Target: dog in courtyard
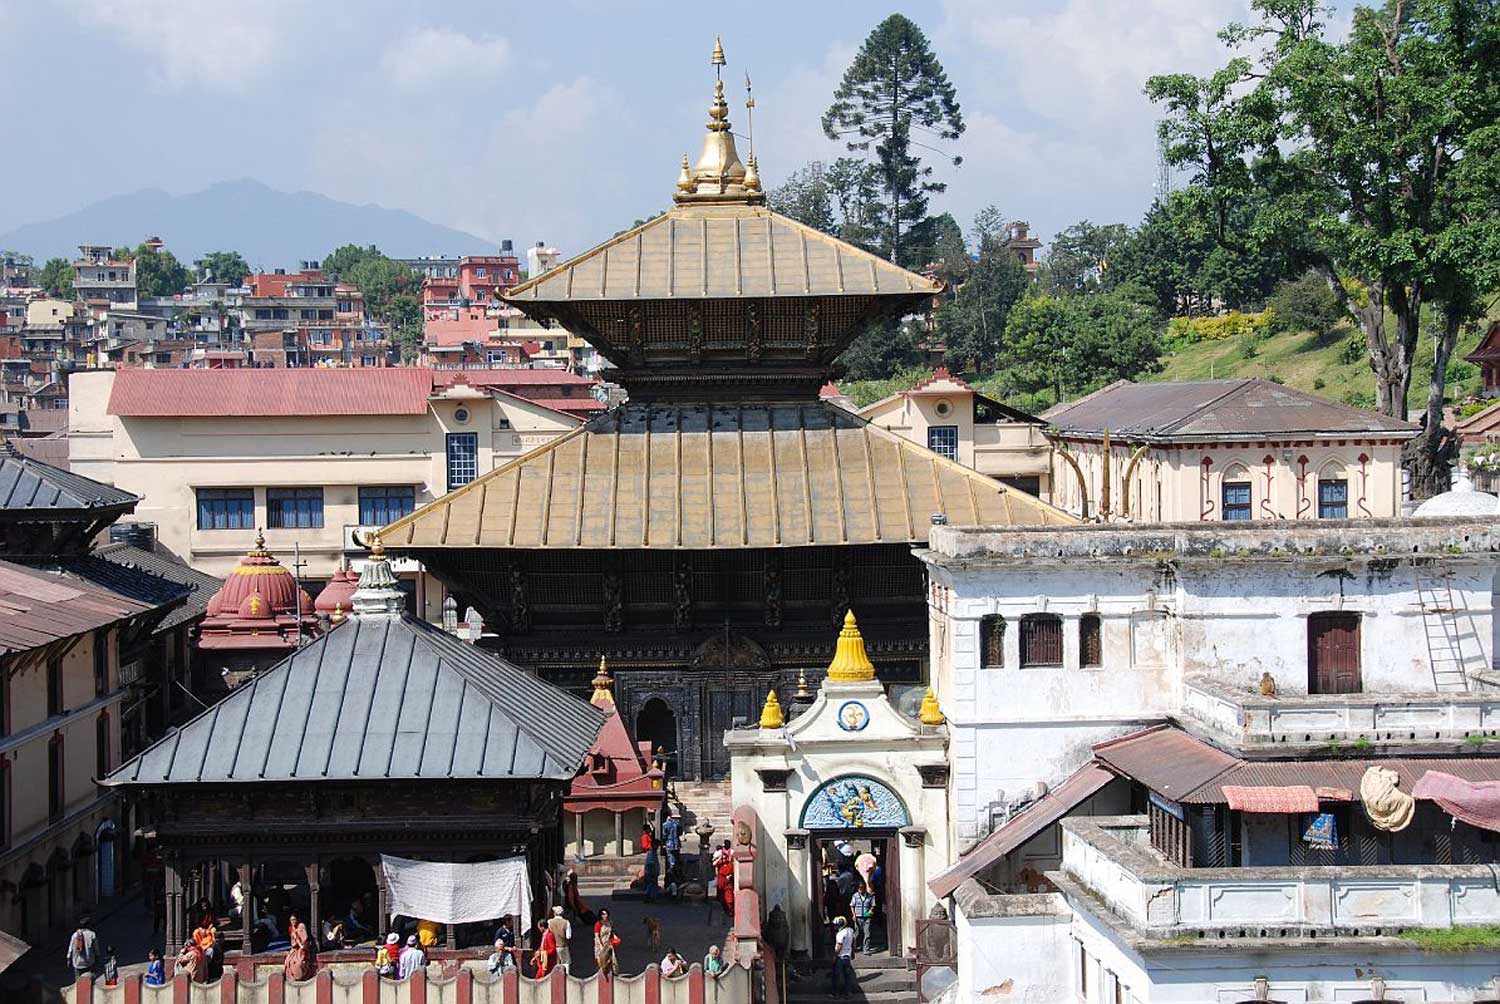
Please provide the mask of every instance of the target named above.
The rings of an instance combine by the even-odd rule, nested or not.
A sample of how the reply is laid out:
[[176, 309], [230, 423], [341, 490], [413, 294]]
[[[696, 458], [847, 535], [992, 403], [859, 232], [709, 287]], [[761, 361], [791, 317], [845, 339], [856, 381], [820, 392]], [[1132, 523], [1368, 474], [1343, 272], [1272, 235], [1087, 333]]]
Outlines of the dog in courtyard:
[[656, 917], [648, 916], [643, 919], [643, 923], [647, 930], [647, 943], [649, 948], [658, 949], [661, 947], [661, 934], [660, 923]]

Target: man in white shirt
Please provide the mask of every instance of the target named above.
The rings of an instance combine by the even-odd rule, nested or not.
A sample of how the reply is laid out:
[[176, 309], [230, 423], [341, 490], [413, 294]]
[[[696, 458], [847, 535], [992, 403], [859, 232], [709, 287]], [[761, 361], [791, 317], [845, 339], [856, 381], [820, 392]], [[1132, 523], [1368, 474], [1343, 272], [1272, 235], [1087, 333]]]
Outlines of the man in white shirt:
[[426, 967], [427, 961], [425, 954], [420, 946], [417, 936], [413, 934], [408, 936], [406, 946], [400, 954], [398, 973], [400, 979], [405, 980], [415, 971]]
[[831, 975], [833, 996], [846, 998], [851, 996], [857, 984], [852, 962], [854, 947], [854, 929], [849, 926], [846, 918], [841, 916], [835, 919], [835, 937], [833, 965]]

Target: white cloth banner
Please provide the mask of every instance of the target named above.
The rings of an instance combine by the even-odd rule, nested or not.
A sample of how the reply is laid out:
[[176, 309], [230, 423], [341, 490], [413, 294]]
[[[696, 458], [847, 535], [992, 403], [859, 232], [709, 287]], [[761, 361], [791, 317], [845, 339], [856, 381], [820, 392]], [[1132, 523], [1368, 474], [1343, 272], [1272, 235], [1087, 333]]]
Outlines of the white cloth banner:
[[523, 931], [530, 922], [531, 892], [526, 859], [522, 857], [475, 863], [428, 862], [381, 855], [381, 865], [386, 880], [389, 913], [447, 924], [467, 923], [493, 919], [508, 915], [519, 916]]

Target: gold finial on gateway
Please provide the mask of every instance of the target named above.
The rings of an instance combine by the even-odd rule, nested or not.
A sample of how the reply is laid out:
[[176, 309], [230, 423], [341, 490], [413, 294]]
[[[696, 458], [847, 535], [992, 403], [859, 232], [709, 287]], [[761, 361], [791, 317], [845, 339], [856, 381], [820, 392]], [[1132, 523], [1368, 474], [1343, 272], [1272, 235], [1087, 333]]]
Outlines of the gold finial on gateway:
[[828, 668], [827, 679], [837, 682], [868, 682], [875, 679], [875, 669], [867, 654], [864, 641], [851, 608], [845, 615], [843, 628], [839, 635], [835, 654]]
[[712, 61], [716, 76], [714, 97], [711, 103], [702, 151], [696, 165], [685, 169], [679, 177], [673, 199], [678, 204], [760, 205], [765, 203], [765, 194], [761, 187], [757, 170], [748, 170], [738, 155], [728, 115], [728, 106], [725, 100], [721, 69], [727, 63], [721, 42], [716, 38]]
[[611, 705], [615, 704], [612, 692], [613, 681], [608, 672], [606, 657], [601, 655], [598, 671], [592, 682], [594, 689], [590, 702], [598, 706], [606, 704]]
[[759, 729], [778, 729], [784, 726], [785, 722], [783, 711], [774, 689], [770, 689], [768, 693], [759, 722]]
[[721, 36], [716, 36], [711, 62], [714, 67], [720, 68], [728, 64], [725, 55], [722, 45]]

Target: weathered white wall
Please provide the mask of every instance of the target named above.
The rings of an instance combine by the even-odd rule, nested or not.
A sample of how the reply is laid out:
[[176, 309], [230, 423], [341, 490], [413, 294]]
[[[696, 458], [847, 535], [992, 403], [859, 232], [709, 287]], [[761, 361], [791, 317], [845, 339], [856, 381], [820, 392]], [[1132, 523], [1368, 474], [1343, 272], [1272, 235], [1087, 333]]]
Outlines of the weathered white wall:
[[1072, 914], [1059, 894], [991, 897], [994, 902], [1014, 909], [991, 910], [983, 903], [973, 913], [965, 909], [962, 895], [954, 915], [959, 946], [958, 961], [959, 1003], [978, 1004], [996, 999], [1024, 1004], [1047, 1004], [1069, 1000], [1072, 992], [1068, 969], [1073, 943], [1070, 933]]

